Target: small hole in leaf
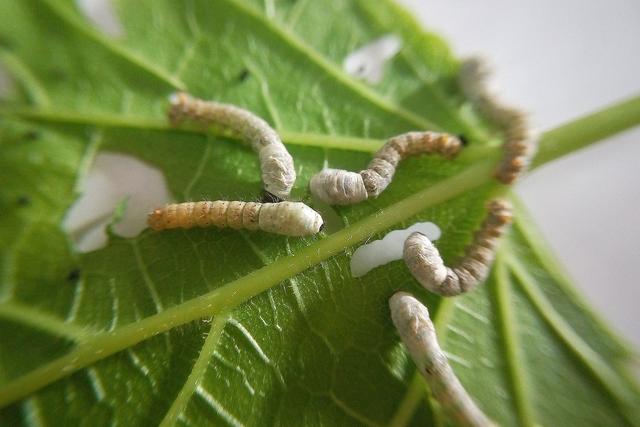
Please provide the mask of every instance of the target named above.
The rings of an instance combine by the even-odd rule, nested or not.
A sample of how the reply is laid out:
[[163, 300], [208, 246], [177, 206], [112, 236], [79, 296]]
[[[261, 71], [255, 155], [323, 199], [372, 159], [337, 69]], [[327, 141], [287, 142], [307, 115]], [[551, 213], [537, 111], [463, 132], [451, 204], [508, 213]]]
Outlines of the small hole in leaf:
[[121, 37], [124, 32], [121, 24], [113, 8], [111, 0], [76, 0], [77, 6], [85, 17], [97, 28], [110, 37]]
[[371, 270], [377, 267], [402, 258], [404, 242], [412, 232], [419, 232], [425, 235], [432, 241], [439, 239], [441, 232], [440, 228], [435, 224], [431, 222], [417, 223], [403, 230], [395, 230], [385, 235], [383, 239], [374, 241], [361, 246], [354, 252], [350, 264], [352, 277], [359, 277], [363, 276]]
[[387, 34], [359, 48], [348, 55], [343, 62], [343, 67], [346, 72], [351, 75], [363, 79], [372, 84], [379, 83], [383, 77], [385, 64], [399, 52], [402, 47], [402, 40], [397, 36], [393, 34]]

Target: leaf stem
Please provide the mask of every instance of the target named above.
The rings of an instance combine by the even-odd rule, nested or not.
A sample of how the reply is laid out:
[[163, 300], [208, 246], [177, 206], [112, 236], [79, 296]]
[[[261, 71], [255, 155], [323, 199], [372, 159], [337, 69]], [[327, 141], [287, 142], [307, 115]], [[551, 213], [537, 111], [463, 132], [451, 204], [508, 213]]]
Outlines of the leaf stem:
[[537, 167], [594, 143], [640, 124], [640, 96], [636, 96], [629, 99], [613, 104], [606, 108], [593, 113], [546, 132], [541, 136], [538, 152], [533, 162], [533, 168]]

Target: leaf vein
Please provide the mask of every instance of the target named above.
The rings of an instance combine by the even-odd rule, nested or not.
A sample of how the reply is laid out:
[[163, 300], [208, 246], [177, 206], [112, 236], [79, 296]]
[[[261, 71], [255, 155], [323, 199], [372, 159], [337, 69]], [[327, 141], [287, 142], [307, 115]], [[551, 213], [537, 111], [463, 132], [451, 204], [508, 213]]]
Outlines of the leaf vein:
[[214, 318], [211, 327], [198, 356], [188, 377], [165, 416], [161, 422], [159, 427], [166, 427], [173, 426], [181, 413], [183, 413], [189, 401], [195, 392], [201, 385], [202, 380], [209, 366], [211, 357], [214, 353], [228, 319], [227, 313], [221, 313]]
[[541, 316], [554, 332], [585, 366], [587, 371], [597, 380], [619, 408], [622, 413], [631, 425], [635, 425], [636, 421], [640, 418], [640, 412], [637, 403], [637, 397], [625, 384], [601, 357], [601, 356], [590, 347], [557, 312], [541, 291], [535, 286], [534, 281], [518, 259], [510, 255], [505, 258], [511, 270], [517, 279], [521, 288]]
[[73, 341], [79, 342], [92, 333], [97, 333], [99, 332], [88, 328], [78, 326], [70, 322], [67, 322], [43, 311], [31, 307], [14, 300], [10, 300], [0, 304], [0, 317], [53, 334], [56, 336], [66, 338]]
[[72, 28], [113, 54], [130, 63], [140, 69], [144, 70], [150, 75], [171, 86], [178, 89], [184, 90], [186, 86], [180, 80], [176, 79], [164, 70], [149, 62], [135, 53], [112, 41], [100, 33], [89, 27], [77, 17], [70, 13], [62, 3], [51, 0], [43, 0], [44, 2], [55, 15]]
[[144, 282], [155, 306], [157, 313], [160, 313], [164, 311], [163, 305], [162, 303], [155, 285], [149, 274], [146, 264], [143, 259], [138, 246], [137, 239], [131, 239], [130, 242], [131, 246], [133, 249], [135, 260]]
[[371, 90], [365, 85], [352, 79], [337, 68], [334, 64], [330, 62], [294, 34], [279, 27], [267, 19], [258, 11], [254, 7], [245, 5], [237, 0], [224, 0], [224, 2], [232, 6], [240, 13], [258, 22], [279, 38], [286, 44], [298, 51], [303, 53], [314, 63], [338, 82], [343, 85], [354, 93], [386, 111], [399, 117], [415, 126], [420, 128], [438, 130], [439, 127], [418, 115], [399, 106], [382, 97], [376, 92]]
[[513, 302], [511, 294], [512, 285], [500, 253], [494, 263], [495, 281], [495, 303], [500, 321], [500, 328], [508, 371], [516, 412], [521, 426], [535, 426], [535, 419], [531, 404], [530, 388], [528, 381], [529, 374], [525, 364], [518, 333], [518, 324], [517, 319], [512, 310]]
[[233, 415], [227, 410], [209, 393], [201, 386], [197, 386], [195, 390], [195, 394], [204, 400], [211, 408], [215, 412], [229, 425], [233, 427], [243, 427], [244, 425]]

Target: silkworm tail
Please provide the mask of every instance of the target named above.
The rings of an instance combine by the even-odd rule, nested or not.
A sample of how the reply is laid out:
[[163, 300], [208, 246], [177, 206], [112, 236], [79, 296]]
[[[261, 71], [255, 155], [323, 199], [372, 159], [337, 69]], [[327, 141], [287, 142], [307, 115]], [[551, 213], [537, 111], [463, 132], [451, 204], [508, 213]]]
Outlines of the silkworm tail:
[[419, 371], [424, 377], [432, 392], [433, 397], [437, 400], [448, 415], [457, 425], [473, 427], [486, 427], [495, 425], [476, 404], [456, 376], [438, 342], [434, 325], [430, 319], [428, 309], [409, 293], [403, 292], [398, 292], [389, 299], [392, 320], [403, 342]]

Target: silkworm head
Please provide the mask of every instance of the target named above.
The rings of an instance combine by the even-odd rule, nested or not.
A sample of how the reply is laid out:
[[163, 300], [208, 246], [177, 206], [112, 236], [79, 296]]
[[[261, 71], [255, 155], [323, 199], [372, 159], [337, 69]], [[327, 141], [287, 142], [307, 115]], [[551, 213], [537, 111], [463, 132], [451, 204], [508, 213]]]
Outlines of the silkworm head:
[[447, 278], [447, 270], [440, 255], [438, 250], [425, 235], [418, 232], [414, 232], [409, 236], [405, 242], [403, 250], [403, 255], [406, 264], [413, 276], [426, 288], [433, 291]]
[[297, 231], [297, 235], [310, 235], [318, 233], [323, 225], [323, 220], [320, 214], [306, 205], [301, 203], [296, 203], [296, 205], [300, 205], [300, 207], [292, 211], [290, 218], [291, 229]]
[[147, 222], [150, 228], [157, 231], [164, 229], [164, 217], [162, 209], [156, 209], [151, 212], [148, 216]]
[[391, 312], [391, 316], [394, 324], [403, 338], [414, 337], [421, 331], [433, 333], [434, 329], [430, 319], [428, 309], [409, 293], [405, 292], [396, 292], [389, 300], [389, 304]]

